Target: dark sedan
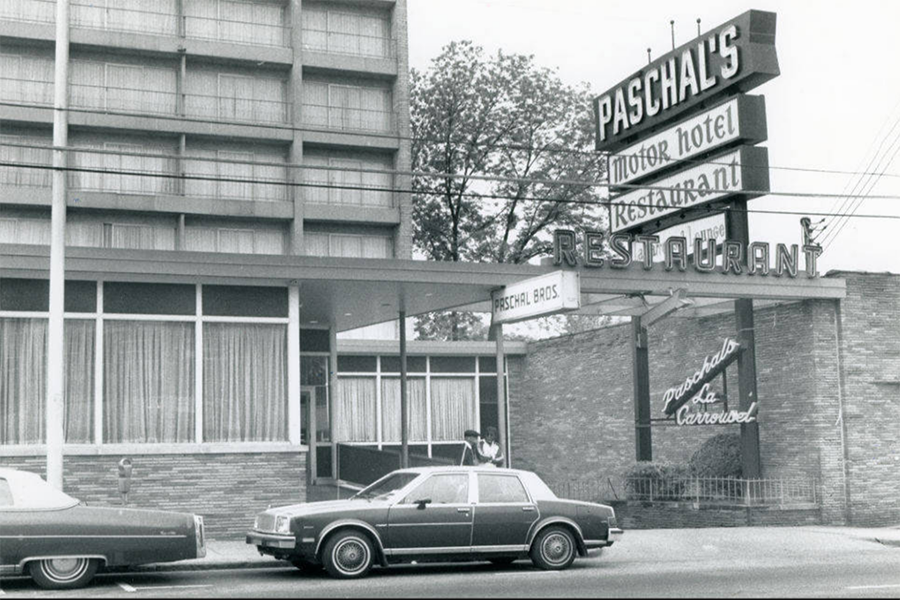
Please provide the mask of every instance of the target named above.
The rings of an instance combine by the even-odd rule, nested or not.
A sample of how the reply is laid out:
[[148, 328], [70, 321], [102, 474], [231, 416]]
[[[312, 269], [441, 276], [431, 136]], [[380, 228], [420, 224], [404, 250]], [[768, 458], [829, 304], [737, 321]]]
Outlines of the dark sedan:
[[309, 503], [270, 509], [259, 514], [246, 540], [262, 553], [289, 561], [302, 570], [323, 566], [332, 576], [347, 578], [364, 576], [375, 563], [383, 566], [405, 562], [486, 560], [504, 565], [529, 556], [537, 568], [557, 570], [568, 568], [577, 556], [588, 556], [589, 551], [612, 545], [621, 536], [612, 507], [599, 504], [559, 499], [536, 474], [520, 470], [473, 467], [431, 467], [393, 471], [347, 500]]
[[86, 585], [100, 566], [119, 566], [155, 562], [168, 562], [205, 556], [206, 551], [202, 516], [174, 512], [105, 507], [89, 507], [49, 485], [39, 476], [29, 472], [0, 468], [0, 574], [16, 574], [27, 572], [40, 587], [51, 589], [68, 589]]

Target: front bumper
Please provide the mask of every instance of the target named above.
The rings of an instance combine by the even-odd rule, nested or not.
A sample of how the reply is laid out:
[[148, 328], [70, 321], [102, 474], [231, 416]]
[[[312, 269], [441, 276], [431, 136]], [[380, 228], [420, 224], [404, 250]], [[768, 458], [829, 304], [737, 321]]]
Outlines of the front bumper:
[[608, 532], [608, 536], [607, 540], [609, 544], [611, 544], [621, 539], [624, 533], [622, 529], [618, 528], [610, 528]]
[[270, 533], [266, 533], [255, 531], [249, 531], [246, 537], [246, 543], [262, 547], [285, 549], [292, 549], [296, 547], [296, 538], [292, 535], [285, 535]]

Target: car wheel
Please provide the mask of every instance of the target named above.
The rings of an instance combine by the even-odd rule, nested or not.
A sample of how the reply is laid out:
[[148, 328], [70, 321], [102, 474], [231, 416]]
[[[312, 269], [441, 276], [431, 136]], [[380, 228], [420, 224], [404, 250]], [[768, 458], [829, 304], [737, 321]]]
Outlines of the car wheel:
[[323, 563], [330, 576], [341, 578], [355, 578], [365, 576], [373, 564], [373, 547], [366, 535], [356, 531], [346, 531], [338, 533], [328, 540], [325, 546], [323, 554]]
[[507, 566], [515, 562], [516, 558], [514, 557], [496, 557], [488, 560], [495, 565], [500, 566]]
[[305, 559], [292, 559], [291, 564], [296, 568], [305, 574], [312, 574], [317, 572], [323, 569], [321, 565]]
[[533, 563], [539, 568], [546, 570], [560, 570], [568, 568], [574, 560], [576, 552], [575, 539], [569, 530], [563, 527], [548, 527], [539, 533], [533, 543], [530, 553]]
[[95, 559], [73, 557], [71, 558], [56, 558], [34, 561], [29, 563], [29, 573], [38, 586], [45, 589], [71, 589], [85, 586], [93, 577], [99, 565], [99, 561]]

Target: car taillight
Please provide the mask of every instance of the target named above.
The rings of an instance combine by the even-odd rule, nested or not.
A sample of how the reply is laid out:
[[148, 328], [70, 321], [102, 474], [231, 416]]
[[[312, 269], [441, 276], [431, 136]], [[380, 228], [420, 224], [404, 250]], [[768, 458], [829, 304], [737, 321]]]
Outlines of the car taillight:
[[196, 553], [196, 558], [202, 558], [206, 556], [205, 531], [203, 517], [198, 515], [194, 515], [195, 531]]

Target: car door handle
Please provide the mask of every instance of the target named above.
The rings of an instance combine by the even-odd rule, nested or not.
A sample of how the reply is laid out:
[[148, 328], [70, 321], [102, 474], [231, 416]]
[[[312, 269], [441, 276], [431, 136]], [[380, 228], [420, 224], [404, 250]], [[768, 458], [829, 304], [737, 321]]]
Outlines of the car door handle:
[[523, 512], [532, 512], [536, 509], [532, 506], [525, 506], [521, 508]]
[[458, 507], [457, 510], [457, 512], [463, 513], [467, 513], [471, 510], [470, 509], [469, 507]]

